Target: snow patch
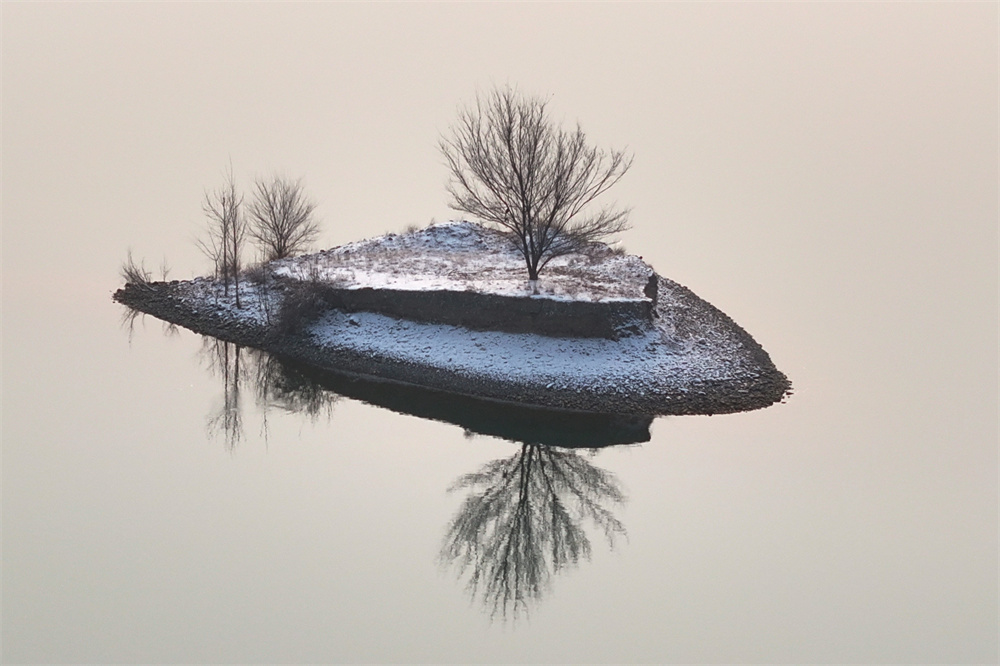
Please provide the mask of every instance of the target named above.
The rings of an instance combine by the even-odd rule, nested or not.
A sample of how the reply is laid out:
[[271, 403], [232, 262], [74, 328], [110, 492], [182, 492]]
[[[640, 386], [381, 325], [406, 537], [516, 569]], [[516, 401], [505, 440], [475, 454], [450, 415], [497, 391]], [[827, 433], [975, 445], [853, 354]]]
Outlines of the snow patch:
[[[297, 280], [322, 280], [344, 289], [369, 288], [414, 291], [434, 290], [475, 292], [508, 296], [532, 296], [532, 288], [528, 281], [524, 259], [506, 235], [473, 222], [461, 221], [434, 225], [406, 234], [391, 234], [348, 244], [306, 256], [272, 262], [271, 269], [276, 276]], [[594, 243], [584, 251], [555, 258], [543, 270], [535, 297], [596, 302], [646, 299], [643, 290], [653, 270], [638, 257], [617, 253], [601, 243]]]

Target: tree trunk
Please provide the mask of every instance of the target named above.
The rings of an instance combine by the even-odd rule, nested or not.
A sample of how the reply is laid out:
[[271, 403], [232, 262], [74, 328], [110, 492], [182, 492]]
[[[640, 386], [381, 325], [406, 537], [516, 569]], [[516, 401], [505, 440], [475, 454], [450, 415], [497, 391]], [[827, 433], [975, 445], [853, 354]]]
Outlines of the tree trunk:
[[533, 262], [530, 260], [526, 260], [529, 277], [529, 288], [532, 295], [538, 295], [538, 277], [537, 262]]
[[527, 266], [528, 274], [530, 281], [537, 281], [538, 277], [537, 262], [533, 262], [529, 260], [526, 262]]

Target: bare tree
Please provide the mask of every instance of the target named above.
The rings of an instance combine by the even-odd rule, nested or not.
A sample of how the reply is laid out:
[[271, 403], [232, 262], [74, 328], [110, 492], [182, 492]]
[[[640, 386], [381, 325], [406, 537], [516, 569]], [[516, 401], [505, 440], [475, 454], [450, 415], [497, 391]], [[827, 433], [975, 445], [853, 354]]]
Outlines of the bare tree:
[[254, 183], [253, 200], [249, 205], [250, 225], [250, 234], [257, 242], [265, 261], [287, 257], [303, 252], [318, 237], [319, 229], [314, 217], [315, 203], [304, 193], [300, 180], [292, 181], [276, 176], [268, 180], [258, 178]]
[[232, 172], [231, 166], [226, 175], [226, 182], [214, 192], [206, 192], [203, 204], [203, 209], [209, 221], [207, 240], [200, 240], [198, 243], [203, 252], [214, 262], [216, 276], [224, 282], [225, 292], [228, 296], [229, 280], [233, 281], [237, 307], [241, 307], [239, 291], [239, 276], [241, 268], [241, 255], [248, 228], [247, 221], [242, 212], [243, 197], [237, 191]]
[[545, 100], [522, 95], [509, 86], [477, 97], [475, 106], [461, 109], [450, 138], [442, 138], [439, 145], [451, 173], [448, 189], [453, 198], [451, 207], [477, 217], [510, 233], [525, 262], [533, 288], [541, 271], [551, 259], [577, 250], [587, 244], [627, 229], [628, 210], [605, 207], [592, 214], [584, 214], [588, 205], [619, 181], [631, 166], [632, 157], [623, 151], [604, 152], [587, 144], [586, 136], [578, 124], [573, 132], [560, 129], [548, 118]]

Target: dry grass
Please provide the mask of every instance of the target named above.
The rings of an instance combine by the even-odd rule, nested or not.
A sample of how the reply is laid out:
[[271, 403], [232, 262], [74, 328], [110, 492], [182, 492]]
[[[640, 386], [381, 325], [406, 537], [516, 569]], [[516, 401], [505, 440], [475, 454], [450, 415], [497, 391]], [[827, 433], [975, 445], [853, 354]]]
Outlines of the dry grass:
[[315, 279], [292, 282], [286, 285], [284, 295], [274, 323], [276, 332], [281, 335], [291, 334], [301, 332], [307, 326], [332, 307], [331, 298], [331, 292], [328, 285], [320, 280]]
[[269, 270], [266, 263], [261, 263], [252, 266], [244, 271], [243, 275], [244, 279], [253, 284], [260, 285], [265, 284], [268, 278]]
[[151, 273], [146, 269], [143, 261], [137, 264], [132, 255], [131, 248], [127, 253], [127, 257], [120, 267], [120, 274], [126, 285], [145, 289], [149, 289], [152, 284]]

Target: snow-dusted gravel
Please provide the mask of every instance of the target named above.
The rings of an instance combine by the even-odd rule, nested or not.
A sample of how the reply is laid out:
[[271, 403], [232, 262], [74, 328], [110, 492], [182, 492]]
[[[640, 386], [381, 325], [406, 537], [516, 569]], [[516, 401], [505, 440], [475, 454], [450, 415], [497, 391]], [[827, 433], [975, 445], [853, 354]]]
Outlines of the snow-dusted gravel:
[[431, 366], [468, 377], [481, 377], [500, 382], [529, 383], [576, 391], [601, 391], [609, 386], [638, 388], [653, 382], [667, 383], [679, 387], [695, 379], [717, 378], [723, 370], [705, 347], [673, 344], [658, 331], [612, 340], [600, 338], [558, 338], [526, 334], [468, 330], [461, 327], [414, 322], [369, 312], [347, 313], [332, 311], [308, 330], [316, 343], [326, 348], [346, 349], [362, 355], [375, 355], [407, 363]]

